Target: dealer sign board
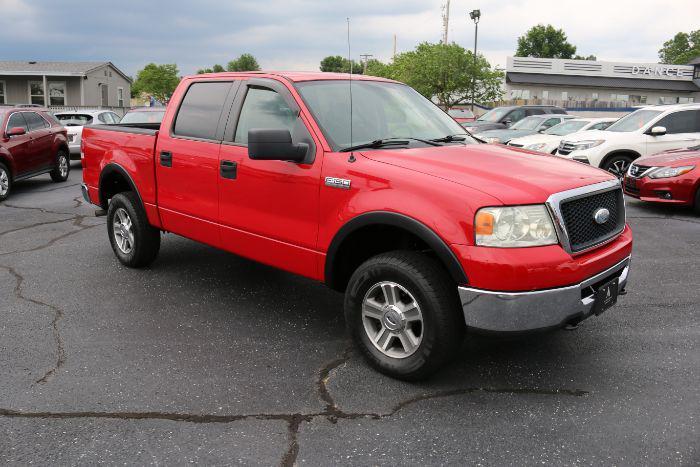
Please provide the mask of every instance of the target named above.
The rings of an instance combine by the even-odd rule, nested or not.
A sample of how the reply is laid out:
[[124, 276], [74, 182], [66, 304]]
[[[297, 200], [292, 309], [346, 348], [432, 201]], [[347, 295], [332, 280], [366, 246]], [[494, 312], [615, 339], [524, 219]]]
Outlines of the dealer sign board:
[[684, 76], [682, 69], [678, 67], [666, 66], [638, 66], [634, 65], [636, 66], [632, 66], [632, 74], [635, 75], [663, 76], [675, 77], [680, 77]]

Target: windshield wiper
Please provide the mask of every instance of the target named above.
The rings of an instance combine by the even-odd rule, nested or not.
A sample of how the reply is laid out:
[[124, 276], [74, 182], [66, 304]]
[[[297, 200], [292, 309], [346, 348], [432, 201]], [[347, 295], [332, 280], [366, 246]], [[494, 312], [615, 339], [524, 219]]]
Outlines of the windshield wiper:
[[356, 145], [341, 149], [339, 152], [351, 152], [357, 150], [369, 148], [379, 148], [387, 146], [400, 145], [408, 145], [410, 141], [408, 140], [418, 141], [433, 146], [442, 146], [437, 142], [409, 137], [404, 138], [387, 138], [375, 140], [370, 142]]
[[448, 142], [461, 141], [465, 141], [466, 137], [460, 135], [462, 134], [455, 134], [453, 135], [448, 135], [443, 137], [432, 139], [429, 141], [436, 142]]

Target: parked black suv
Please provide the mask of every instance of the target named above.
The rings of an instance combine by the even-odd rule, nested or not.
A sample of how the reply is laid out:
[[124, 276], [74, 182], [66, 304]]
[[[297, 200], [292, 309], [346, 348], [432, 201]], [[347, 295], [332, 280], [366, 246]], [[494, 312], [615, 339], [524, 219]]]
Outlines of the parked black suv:
[[465, 128], [469, 130], [472, 134], [481, 132], [486, 130], [507, 128], [514, 123], [528, 116], [546, 114], [567, 114], [566, 110], [560, 107], [543, 105], [525, 105], [523, 106], [506, 106], [493, 108], [472, 122], [465, 122], [460, 124]]

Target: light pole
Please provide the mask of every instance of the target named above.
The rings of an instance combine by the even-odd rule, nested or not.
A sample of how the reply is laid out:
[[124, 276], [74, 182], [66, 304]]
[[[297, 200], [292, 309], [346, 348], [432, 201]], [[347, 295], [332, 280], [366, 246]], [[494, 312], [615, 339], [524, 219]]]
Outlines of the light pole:
[[476, 9], [469, 13], [470, 18], [474, 21], [475, 25], [474, 53], [474, 73], [472, 79], [472, 92], [471, 107], [472, 113], [474, 110], [475, 91], [476, 81], [477, 55], [478, 24], [481, 16], [480, 10]]

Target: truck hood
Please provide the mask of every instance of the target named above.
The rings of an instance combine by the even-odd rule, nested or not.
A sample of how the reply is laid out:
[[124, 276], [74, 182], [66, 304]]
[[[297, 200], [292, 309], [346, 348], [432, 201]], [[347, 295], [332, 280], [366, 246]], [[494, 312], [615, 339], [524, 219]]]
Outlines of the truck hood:
[[640, 157], [634, 162], [638, 164], [648, 166], [653, 166], [674, 167], [692, 165], [700, 165], [700, 145], [693, 148], [679, 149], [666, 151], [652, 155]]
[[543, 203], [551, 194], [583, 186], [615, 179], [611, 174], [587, 165], [557, 157], [499, 145], [474, 144], [421, 148], [382, 150], [363, 150], [362, 154], [369, 159], [429, 175], [463, 185], [478, 190], [496, 198], [505, 204], [530, 204]]

